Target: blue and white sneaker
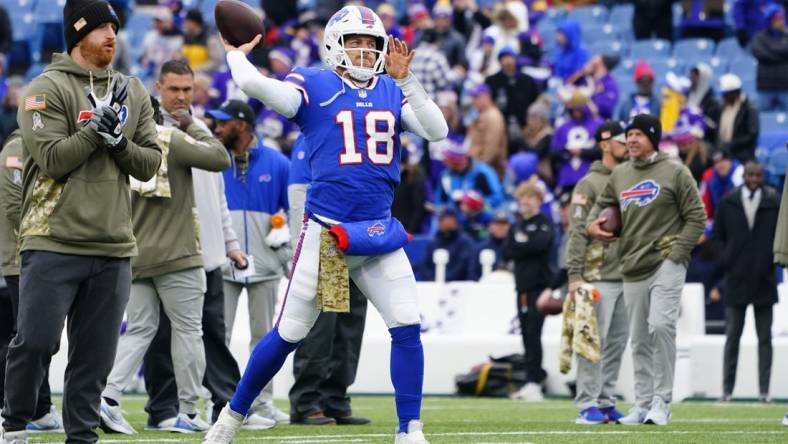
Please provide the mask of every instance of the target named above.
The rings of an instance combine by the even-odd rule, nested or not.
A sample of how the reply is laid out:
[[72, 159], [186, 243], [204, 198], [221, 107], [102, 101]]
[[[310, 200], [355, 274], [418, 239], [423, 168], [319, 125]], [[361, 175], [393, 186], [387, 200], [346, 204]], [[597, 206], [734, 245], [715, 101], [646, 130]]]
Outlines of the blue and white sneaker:
[[167, 431], [168, 430], [175, 425], [176, 421], [177, 421], [177, 417], [173, 417], [164, 420], [156, 424], [149, 422], [145, 425], [145, 430], [152, 431], [163, 430]]
[[583, 425], [594, 425], [601, 424], [605, 422], [605, 416], [598, 407], [593, 406], [580, 411], [576, 418], [575, 423]]
[[605, 421], [607, 423], [618, 423], [623, 416], [621, 412], [617, 410], [615, 406], [610, 406], [599, 409], [606, 418]]
[[203, 420], [196, 414], [192, 417], [183, 413], [179, 413], [175, 422], [171, 427], [167, 428], [168, 431], [187, 434], [207, 431], [211, 426]]
[[788, 428], [788, 411], [784, 416], [782, 423], [783, 426], [787, 426]]
[[130, 435], [133, 435], [137, 433], [135, 429], [124, 419], [120, 405], [114, 406], [110, 406], [102, 396], [100, 407], [100, 428], [107, 433], [118, 433]]
[[58, 432], [64, 432], [63, 422], [60, 416], [54, 406], [51, 406], [50, 411], [45, 415], [27, 424], [26, 430], [31, 433]]

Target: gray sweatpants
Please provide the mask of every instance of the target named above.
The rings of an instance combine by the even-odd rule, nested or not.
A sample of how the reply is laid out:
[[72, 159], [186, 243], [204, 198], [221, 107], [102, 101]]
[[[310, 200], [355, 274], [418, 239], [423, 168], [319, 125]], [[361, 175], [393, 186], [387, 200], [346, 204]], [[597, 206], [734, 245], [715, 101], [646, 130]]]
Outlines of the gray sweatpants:
[[686, 276], [686, 266], [665, 260], [653, 276], [642, 281], [634, 282], [624, 282], [624, 295], [630, 319], [630, 328], [634, 373], [636, 406], [648, 409], [653, 399], [658, 396], [666, 403], [671, 402], [676, 358], [676, 326], [680, 311], [681, 295]]
[[[247, 296], [249, 319], [249, 326], [251, 335], [250, 352], [253, 351], [259, 340], [273, 328], [273, 321], [275, 314], [279, 280], [264, 281], [250, 284], [243, 284], [225, 280], [224, 284], [225, 304], [225, 323], [228, 346], [230, 342], [240, 295], [243, 289], [247, 288]], [[265, 386], [252, 408], [254, 411], [256, 405], [262, 402], [267, 402], [273, 400], [273, 387], [271, 382]]]
[[171, 323], [172, 330], [171, 351], [179, 402], [179, 413], [190, 415], [196, 413], [196, 405], [202, 392], [202, 385], [205, 369], [205, 356], [202, 338], [202, 310], [206, 281], [205, 272], [201, 266], [150, 278], [140, 279], [133, 281], [129, 301], [126, 308], [127, 320], [127, 328], [125, 334], [120, 339], [113, 368], [102, 396], [119, 401], [123, 391], [137, 371], [158, 329], [160, 301]]
[[615, 405], [615, 390], [623, 353], [626, 347], [629, 334], [628, 317], [624, 300], [622, 283], [613, 281], [600, 281], [591, 283], [600, 293], [600, 298], [596, 305], [596, 309], [601, 345], [602, 356], [601, 361], [595, 364], [578, 355], [577, 360], [577, 391], [575, 401], [578, 408], [582, 410], [591, 407], [598, 407], [602, 408]]

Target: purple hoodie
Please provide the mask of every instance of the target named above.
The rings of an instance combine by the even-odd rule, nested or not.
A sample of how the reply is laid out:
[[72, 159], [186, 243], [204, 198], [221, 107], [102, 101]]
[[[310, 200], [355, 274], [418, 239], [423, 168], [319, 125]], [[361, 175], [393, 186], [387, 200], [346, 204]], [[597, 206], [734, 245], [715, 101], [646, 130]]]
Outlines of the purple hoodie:
[[601, 78], [596, 80], [595, 90], [591, 98], [592, 102], [596, 105], [600, 118], [606, 120], [611, 119], [619, 98], [619, 91], [617, 82], [613, 76], [609, 73]]

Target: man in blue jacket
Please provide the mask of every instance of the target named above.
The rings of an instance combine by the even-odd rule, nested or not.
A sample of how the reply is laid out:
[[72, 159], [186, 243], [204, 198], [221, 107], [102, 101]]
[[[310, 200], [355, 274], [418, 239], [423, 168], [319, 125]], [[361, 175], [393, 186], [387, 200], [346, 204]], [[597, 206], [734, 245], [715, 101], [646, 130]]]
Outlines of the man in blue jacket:
[[[208, 115], [218, 122], [214, 133], [231, 153], [232, 161], [231, 168], [224, 171], [225, 191], [228, 206], [241, 247], [249, 256], [249, 266], [254, 268], [248, 276], [238, 277], [242, 270], [232, 266], [224, 272], [225, 320], [228, 344], [231, 337], [239, 296], [244, 288], [247, 292], [251, 336], [250, 350], [272, 328], [280, 280], [286, 273], [292, 254], [287, 226], [272, 227], [272, 216], [288, 210], [287, 188], [289, 169], [289, 160], [279, 152], [265, 146], [254, 136], [255, 115], [250, 106], [240, 100], [230, 100], [221, 109], [209, 111]], [[272, 401], [273, 390], [270, 383], [258, 398], [253, 410], [261, 416], [280, 422], [289, 422], [289, 415], [275, 408]]]

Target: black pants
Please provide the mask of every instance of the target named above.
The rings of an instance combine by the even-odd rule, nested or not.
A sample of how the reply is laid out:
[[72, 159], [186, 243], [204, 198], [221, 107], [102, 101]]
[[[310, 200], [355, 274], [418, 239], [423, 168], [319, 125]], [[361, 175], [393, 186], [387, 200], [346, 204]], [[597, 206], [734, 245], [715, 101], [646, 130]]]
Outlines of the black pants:
[[[222, 269], [218, 268], [207, 273], [207, 289], [204, 300], [202, 321], [206, 363], [206, 367], [203, 384], [211, 393], [214, 405], [213, 420], [217, 418], [220, 411], [232, 397], [240, 377], [238, 366], [225, 341], [224, 304]], [[153, 426], [166, 419], [174, 417], [178, 414], [178, 401], [171, 354], [171, 323], [162, 309], [160, 313], [159, 329], [145, 356], [144, 365], [144, 377], [149, 399], [145, 409], [149, 416], [148, 423]]]
[[350, 291], [350, 313], [321, 313], [313, 327], [294, 355], [293, 369], [295, 381], [289, 393], [292, 420], [297, 420], [322, 411], [328, 416], [338, 417], [349, 416], [351, 412], [350, 399], [347, 395], [347, 389], [355, 380], [366, 317], [367, 300], [355, 284], [351, 280]]
[[[5, 280], [7, 284], [7, 288], [0, 290], [0, 406], [3, 406], [4, 396], [4, 385], [6, 369], [6, 362], [8, 347], [16, 331], [16, 319], [18, 311], [19, 301], [19, 275], [15, 276], [6, 276]], [[48, 378], [48, 367], [44, 369], [43, 380], [38, 392], [38, 397], [34, 414], [33, 419], [38, 419], [49, 413], [50, 409], [52, 405], [50, 388]]]
[[5, 431], [22, 431], [35, 414], [38, 393], [52, 356], [58, 348], [66, 319], [69, 347], [64, 382], [63, 415], [67, 443], [95, 443], [99, 439], [96, 430], [99, 423], [100, 396], [114, 362], [123, 314], [130, 294], [131, 278], [130, 259], [124, 258], [67, 255], [43, 251], [24, 251], [21, 256], [21, 271], [19, 309], [17, 320], [17, 333], [9, 347], [5, 386], [6, 408], [3, 412]]
[[633, 29], [636, 40], [650, 39], [654, 34], [656, 38], [673, 40], [672, 6], [670, 2], [663, 2], [662, 6], [653, 7], [655, 6], [643, 7], [636, 5], [633, 20]]
[[708, 38], [718, 42], [725, 37], [725, 28], [694, 27], [688, 26], [681, 29], [681, 37], [685, 39], [690, 38]]
[[521, 333], [525, 352], [524, 357], [526, 369], [526, 383], [540, 383], [545, 379], [547, 375], [546, 371], [542, 368], [542, 350], [541, 335], [545, 317], [536, 308], [536, 302], [542, 290], [525, 293], [521, 293], [517, 299], [517, 312], [521, 327]]
[[[724, 354], [724, 362], [723, 389], [725, 394], [732, 394], [735, 384], [740, 340], [745, 320], [746, 306], [742, 307], [727, 306], [726, 311], [726, 340]], [[769, 392], [772, 355], [771, 331], [773, 316], [773, 308], [770, 304], [766, 306], [754, 306], [754, 311], [758, 344], [759, 393], [767, 396]]]

